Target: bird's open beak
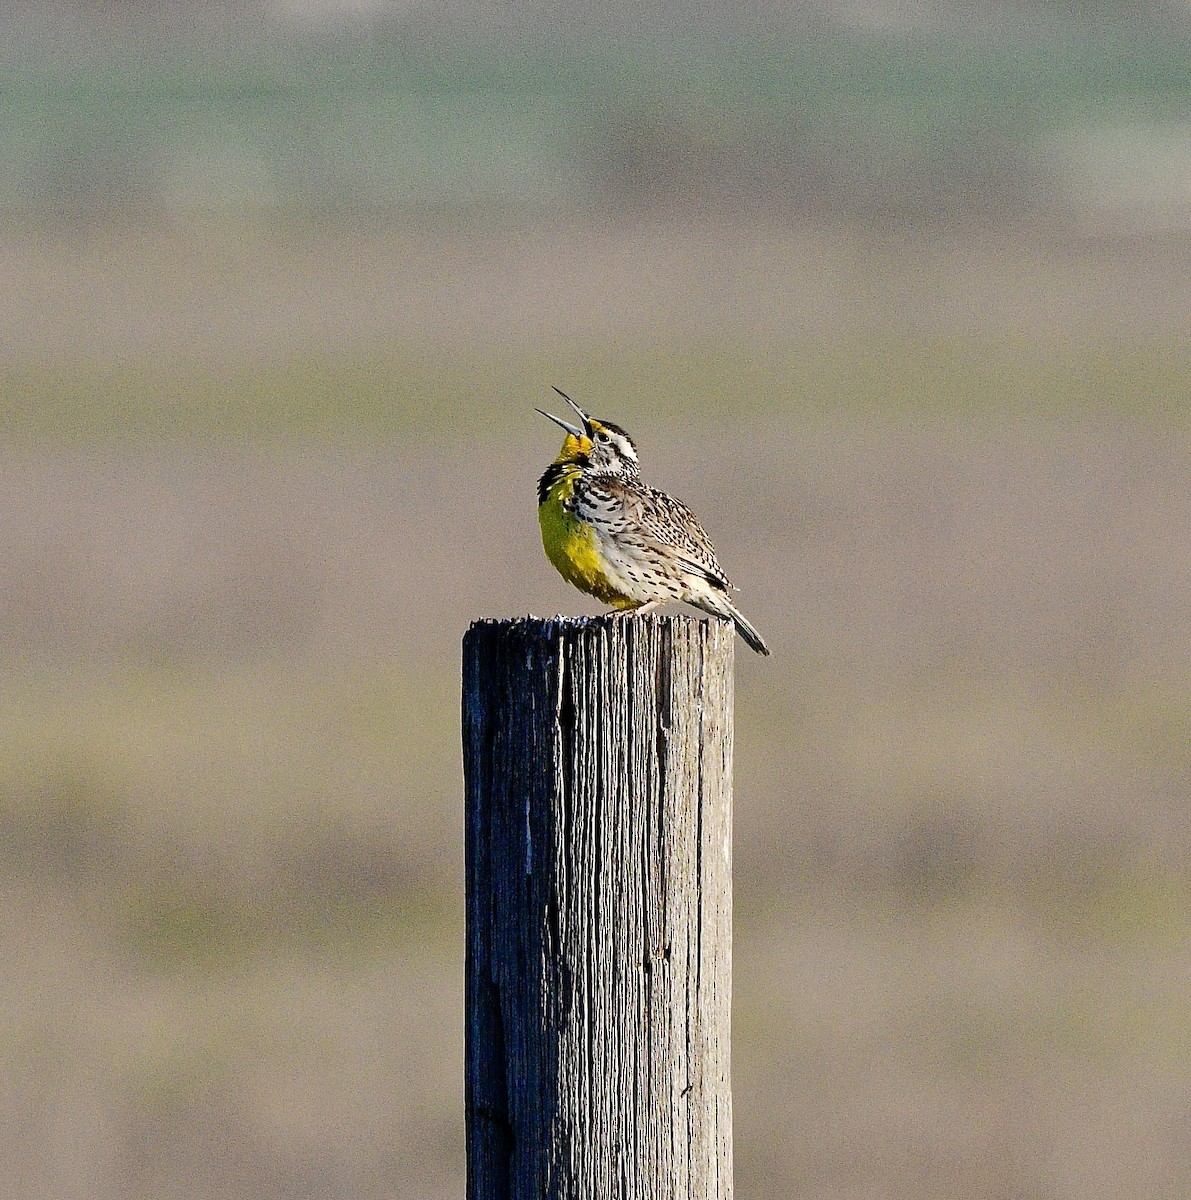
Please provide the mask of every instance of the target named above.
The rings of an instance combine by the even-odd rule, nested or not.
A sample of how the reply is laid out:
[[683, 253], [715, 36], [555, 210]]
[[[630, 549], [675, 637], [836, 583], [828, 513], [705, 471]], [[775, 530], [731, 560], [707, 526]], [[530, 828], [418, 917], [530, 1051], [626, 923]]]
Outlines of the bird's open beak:
[[535, 409], [542, 415], [554, 422], [561, 427], [569, 434], [577, 438], [582, 438], [586, 436], [583, 430], [556, 416], [541, 409]]
[[578, 414], [582, 422], [583, 428], [579, 428], [568, 423], [555, 416], [540, 409], [536, 410], [556, 423], [573, 436], [590, 439], [594, 438], [594, 430], [588, 417], [578, 405], [568, 396], [555, 386], [553, 390], [566, 401], [569, 406]]

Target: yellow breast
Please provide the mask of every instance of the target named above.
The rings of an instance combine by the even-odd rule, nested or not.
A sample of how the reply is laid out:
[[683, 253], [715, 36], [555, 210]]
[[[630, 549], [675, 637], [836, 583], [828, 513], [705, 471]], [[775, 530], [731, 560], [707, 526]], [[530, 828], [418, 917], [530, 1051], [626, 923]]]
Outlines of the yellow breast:
[[563, 578], [581, 590], [617, 607], [631, 607], [634, 603], [613, 585], [605, 569], [598, 536], [594, 528], [568, 511], [564, 504], [573, 493], [575, 475], [567, 475], [556, 481], [539, 507], [539, 520], [545, 552]]

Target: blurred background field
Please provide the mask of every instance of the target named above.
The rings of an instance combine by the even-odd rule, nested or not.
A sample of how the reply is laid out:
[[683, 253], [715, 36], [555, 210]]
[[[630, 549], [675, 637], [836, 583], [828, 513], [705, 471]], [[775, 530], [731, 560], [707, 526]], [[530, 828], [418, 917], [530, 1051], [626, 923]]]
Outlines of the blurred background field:
[[217, 9], [5, 6], [0, 61], [0, 983], [0, 1175], [10, 1196], [107, 1199], [459, 1197], [462, 1193], [462, 853], [457, 672], [461, 632], [475, 616], [591, 611], [541, 557], [532, 489], [557, 440], [536, 413], [554, 383], [635, 433], [651, 479], [695, 505], [775, 656], [738, 656], [734, 1079], [739, 1196], [1145, 1200], [1191, 1194], [1191, 492], [1188, 468], [1191, 349], [1191, 30], [1185, 5], [905, 5], [615, 7], [285, 4]]

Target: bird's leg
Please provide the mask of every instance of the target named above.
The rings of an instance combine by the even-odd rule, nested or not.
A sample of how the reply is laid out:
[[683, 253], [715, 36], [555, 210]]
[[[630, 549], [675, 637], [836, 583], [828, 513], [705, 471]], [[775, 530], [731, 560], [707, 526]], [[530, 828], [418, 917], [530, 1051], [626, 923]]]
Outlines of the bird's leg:
[[610, 611], [608, 615], [615, 618], [631, 617], [647, 613], [656, 608], [661, 603], [661, 599], [644, 602], [637, 606], [625, 608], [617, 608]]

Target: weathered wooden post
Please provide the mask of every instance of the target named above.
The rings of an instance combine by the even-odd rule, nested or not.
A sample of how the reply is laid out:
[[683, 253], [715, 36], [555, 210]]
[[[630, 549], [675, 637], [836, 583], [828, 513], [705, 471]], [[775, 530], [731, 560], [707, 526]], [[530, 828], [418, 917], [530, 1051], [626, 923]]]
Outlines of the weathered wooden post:
[[467, 848], [466, 1103], [469, 1200], [727, 1200], [732, 1194], [730, 1055], [731, 907], [732, 627], [723, 621], [654, 616], [621, 618], [484, 621], [470, 627], [463, 646], [463, 722]]

